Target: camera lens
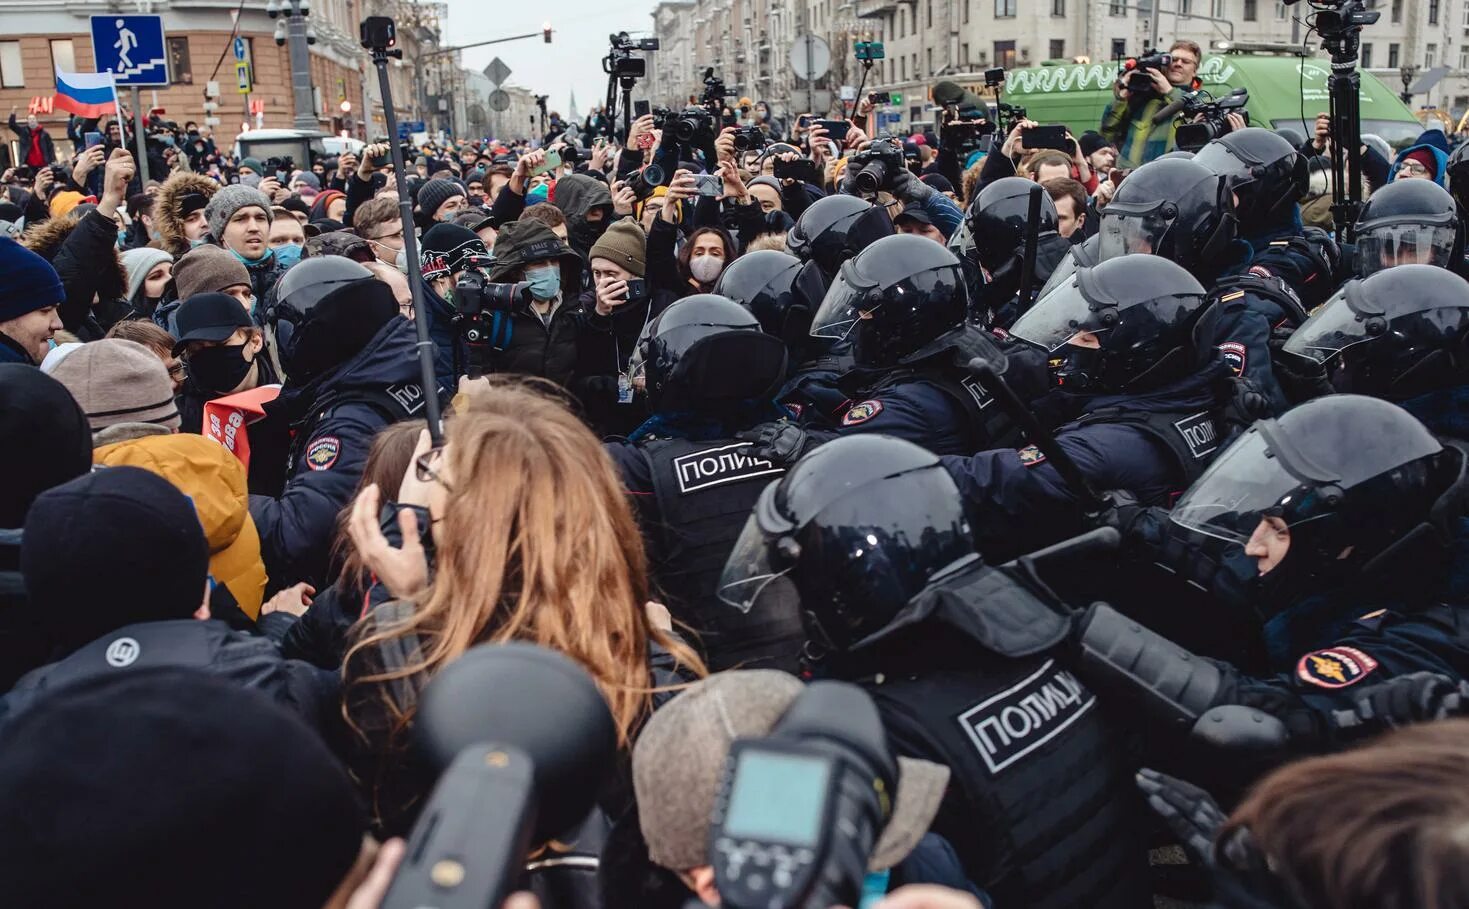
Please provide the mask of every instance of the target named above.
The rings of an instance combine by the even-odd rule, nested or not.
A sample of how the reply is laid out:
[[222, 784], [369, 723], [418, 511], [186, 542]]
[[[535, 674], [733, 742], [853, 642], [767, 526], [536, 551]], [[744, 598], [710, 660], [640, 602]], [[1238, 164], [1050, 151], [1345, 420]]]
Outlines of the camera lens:
[[885, 163], [881, 161], [872, 161], [864, 166], [858, 173], [856, 177], [857, 186], [863, 193], [876, 194], [886, 182], [887, 170]]

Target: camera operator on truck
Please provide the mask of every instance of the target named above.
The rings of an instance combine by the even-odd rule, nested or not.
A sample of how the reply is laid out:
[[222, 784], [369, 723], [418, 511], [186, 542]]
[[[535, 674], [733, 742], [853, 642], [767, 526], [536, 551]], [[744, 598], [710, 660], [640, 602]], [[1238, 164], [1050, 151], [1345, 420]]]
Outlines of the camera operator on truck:
[[1113, 89], [1115, 100], [1104, 112], [1099, 132], [1118, 148], [1117, 167], [1134, 168], [1159, 157], [1175, 148], [1174, 123], [1171, 117], [1155, 123], [1160, 110], [1182, 100], [1185, 92], [1193, 89], [1201, 59], [1201, 49], [1197, 43], [1185, 38], [1173, 41], [1166, 54], [1150, 53], [1124, 61]]

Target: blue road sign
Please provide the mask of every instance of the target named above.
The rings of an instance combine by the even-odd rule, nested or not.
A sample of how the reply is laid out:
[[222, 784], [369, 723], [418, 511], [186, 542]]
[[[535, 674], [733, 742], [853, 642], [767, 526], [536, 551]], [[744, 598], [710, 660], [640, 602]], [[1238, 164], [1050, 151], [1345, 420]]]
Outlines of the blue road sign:
[[162, 17], [157, 15], [97, 15], [91, 17], [91, 33], [97, 73], [112, 71], [119, 86], [156, 86], [169, 84], [168, 59]]
[[411, 133], [426, 131], [426, 125], [424, 121], [400, 121], [398, 124], [398, 133], [400, 140], [406, 141], [410, 136]]
[[233, 42], [233, 50], [235, 59], [242, 62], [247, 59], [247, 47], [245, 38], [237, 36]]

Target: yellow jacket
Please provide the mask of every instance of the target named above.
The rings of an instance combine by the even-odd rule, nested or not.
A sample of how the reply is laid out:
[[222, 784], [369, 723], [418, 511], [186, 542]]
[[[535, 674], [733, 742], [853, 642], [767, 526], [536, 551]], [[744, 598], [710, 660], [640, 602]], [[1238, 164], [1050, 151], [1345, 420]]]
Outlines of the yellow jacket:
[[220, 444], [193, 433], [146, 436], [99, 447], [94, 452], [94, 463], [97, 467], [130, 465], [161, 475], [192, 499], [211, 551], [210, 573], [215, 582], [225, 586], [248, 617], [258, 619], [267, 579], [257, 530], [250, 515], [246, 472], [242, 464]]

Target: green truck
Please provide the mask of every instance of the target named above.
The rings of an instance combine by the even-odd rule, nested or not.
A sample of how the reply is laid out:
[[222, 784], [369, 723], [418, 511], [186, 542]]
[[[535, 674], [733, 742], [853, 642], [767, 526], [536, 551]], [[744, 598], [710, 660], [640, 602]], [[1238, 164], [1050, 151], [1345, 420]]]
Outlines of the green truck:
[[[1251, 123], [1276, 129], [1293, 127], [1309, 137], [1317, 113], [1328, 111], [1327, 79], [1330, 71], [1328, 59], [1285, 54], [1225, 53], [1205, 56], [1198, 74], [1203, 89], [1218, 99], [1241, 87], [1248, 89]], [[1112, 86], [1119, 70], [1115, 61], [1097, 63], [1048, 65], [1008, 71], [1002, 100], [1025, 108], [1029, 117], [1041, 123], [1064, 123], [1078, 137], [1083, 131], [1098, 129], [1105, 108], [1112, 100]], [[1396, 150], [1408, 146], [1425, 129], [1399, 97], [1371, 72], [1361, 72], [1360, 111], [1362, 133], [1378, 135]], [[993, 94], [985, 92], [983, 74], [955, 76], [954, 82], [992, 102]]]

